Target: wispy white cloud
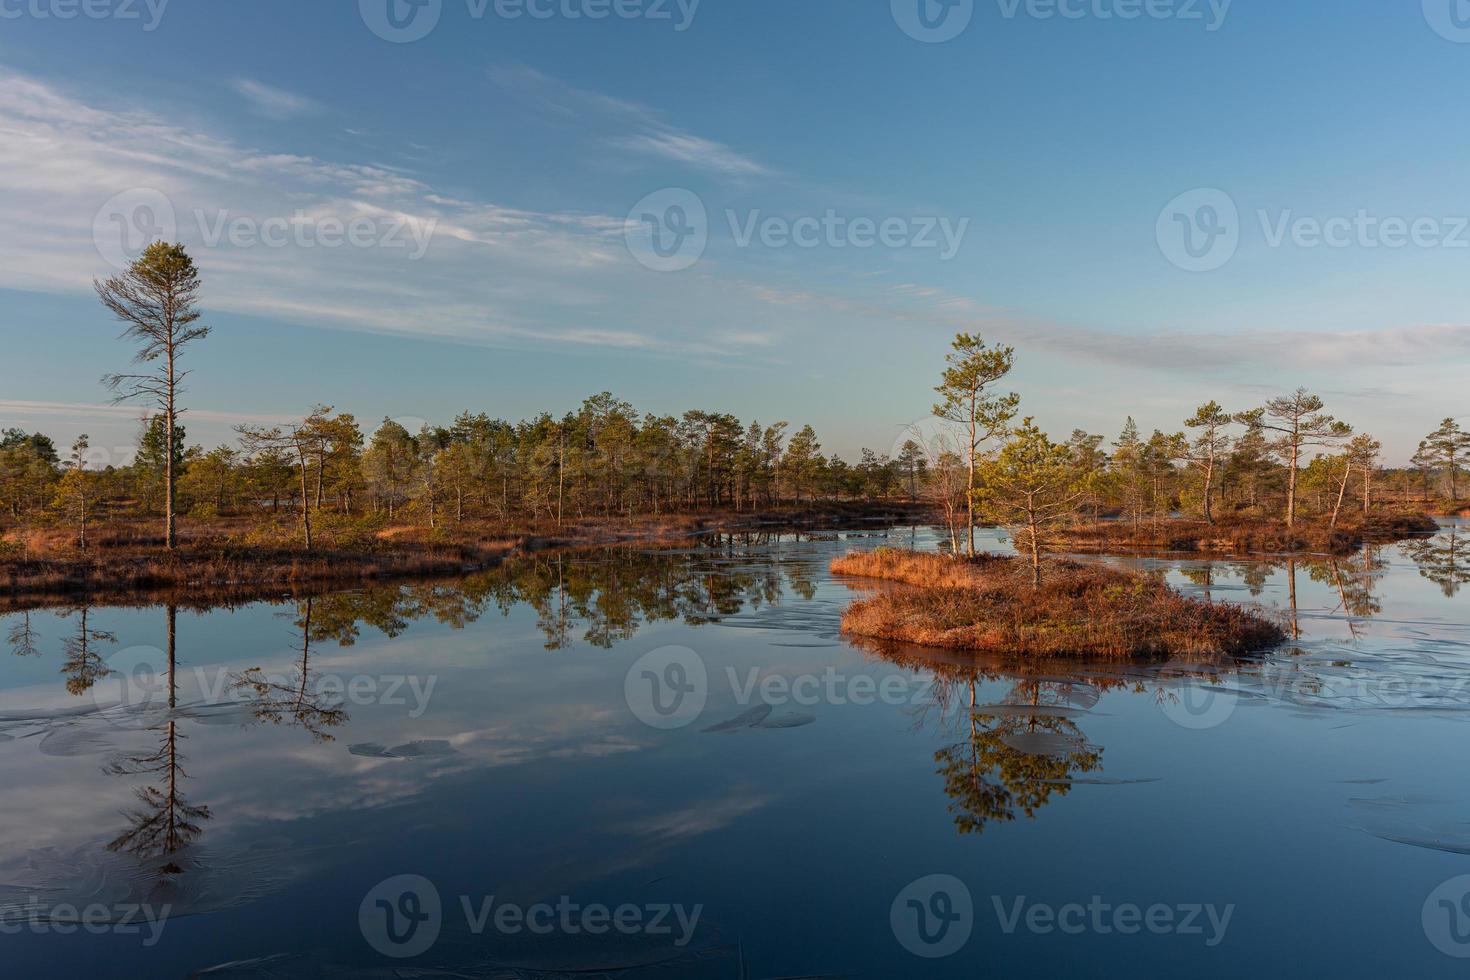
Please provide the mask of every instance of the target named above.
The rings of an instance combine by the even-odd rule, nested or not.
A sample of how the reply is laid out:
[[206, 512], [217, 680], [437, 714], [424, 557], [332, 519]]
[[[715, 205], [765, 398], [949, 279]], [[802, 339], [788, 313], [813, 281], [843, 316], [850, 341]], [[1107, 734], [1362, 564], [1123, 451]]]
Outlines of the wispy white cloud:
[[267, 118], [281, 120], [320, 113], [324, 107], [314, 100], [249, 78], [238, 78], [231, 83], [235, 91], [246, 99], [256, 113]]
[[890, 285], [873, 296], [856, 297], [750, 283], [744, 287], [759, 300], [770, 305], [868, 317], [881, 322], [918, 322], [956, 330], [981, 329], [998, 340], [1119, 365], [1200, 374], [1260, 365], [1281, 369], [1324, 370], [1362, 366], [1399, 367], [1439, 363], [1470, 358], [1470, 324], [1404, 325], [1373, 330], [1303, 331], [1260, 330], [1249, 327], [1227, 332], [1171, 331], [1124, 331], [1048, 321], [937, 288], [910, 283]]
[[635, 152], [674, 161], [698, 169], [720, 174], [751, 177], [770, 176], [772, 171], [752, 159], [738, 153], [726, 145], [678, 131], [664, 130], [613, 139], [613, 144]]
[[[0, 190], [0, 287], [57, 292], [88, 291], [92, 278], [110, 274], [96, 236], [123, 234], [105, 212], [117, 194], [145, 190], [161, 195], [151, 215], [159, 230], [191, 247], [206, 274], [208, 307], [314, 325], [518, 347], [564, 344], [629, 351], [676, 352], [686, 342], [606, 325], [556, 326], [586, 322], [589, 310], [612, 307], [627, 275], [642, 273], [622, 246], [623, 219], [595, 213], [534, 211], [442, 193], [417, 174], [378, 163], [328, 161], [300, 154], [261, 152], [229, 138], [176, 125], [140, 108], [112, 109], [83, 102], [40, 80], [0, 68], [0, 169], [9, 175]], [[363, 222], [379, 234], [368, 247], [332, 246], [295, 233]], [[235, 223], [258, 229], [269, 221], [284, 229], [284, 245], [231, 238]]]
[[723, 143], [694, 134], [668, 122], [659, 111], [646, 105], [578, 87], [526, 66], [500, 66], [491, 70], [491, 78], [499, 86], [523, 98], [532, 99], [549, 112], [586, 125], [623, 130], [605, 136], [608, 144], [639, 156], [654, 157], [720, 176], [747, 178], [776, 176], [771, 168]]
[[[18, 418], [49, 417], [82, 420], [105, 418], [144, 419], [152, 413], [146, 404], [96, 404], [7, 399], [0, 399], [0, 419]], [[188, 418], [231, 423], [243, 422], [257, 422], [265, 424], [281, 424], [292, 420], [292, 416], [243, 412], [228, 412], [199, 409], [187, 410]]]

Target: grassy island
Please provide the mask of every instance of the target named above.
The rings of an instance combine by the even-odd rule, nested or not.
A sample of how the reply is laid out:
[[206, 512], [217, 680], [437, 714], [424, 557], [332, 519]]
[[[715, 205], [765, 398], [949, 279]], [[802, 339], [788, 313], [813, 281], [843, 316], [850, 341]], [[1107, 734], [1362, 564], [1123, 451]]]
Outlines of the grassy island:
[[1360, 549], [1365, 543], [1394, 542], [1438, 531], [1438, 523], [1426, 514], [1408, 512], [1376, 514], [1366, 520], [1359, 518], [1334, 524], [1327, 520], [1300, 520], [1293, 526], [1277, 520], [1257, 518], [1223, 519], [1213, 523], [1185, 517], [1153, 521], [1111, 520], [1059, 529], [1053, 537], [1054, 542], [1072, 551], [1156, 551], [1189, 552], [1214, 555], [1247, 555], [1299, 553], [1346, 554]]
[[1223, 657], [1260, 652], [1286, 641], [1285, 631], [1268, 617], [1247, 608], [1184, 596], [1157, 578], [1062, 559], [1050, 562], [1040, 585], [1033, 584], [1032, 570], [1024, 561], [1004, 556], [979, 556], [970, 560], [931, 553], [881, 549], [842, 556], [830, 564], [834, 574], [900, 583], [901, 588], [887, 589], [854, 603], [843, 616], [842, 627], [850, 635], [926, 646], [1013, 656], [1072, 656], [1106, 658]]

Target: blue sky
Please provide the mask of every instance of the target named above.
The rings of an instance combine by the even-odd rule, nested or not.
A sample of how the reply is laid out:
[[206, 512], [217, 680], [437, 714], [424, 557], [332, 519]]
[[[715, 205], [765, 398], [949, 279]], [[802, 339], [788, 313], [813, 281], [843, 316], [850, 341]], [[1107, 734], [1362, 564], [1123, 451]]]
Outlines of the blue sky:
[[[136, 411], [110, 408], [96, 379], [129, 357], [88, 289], [125, 250], [117, 220], [174, 229], [203, 267], [212, 337], [192, 354], [191, 440], [224, 441], [235, 418], [284, 419], [325, 401], [371, 422], [386, 416], [443, 421], [465, 407], [513, 418], [568, 408], [606, 388], [653, 412], [703, 407], [767, 421], [813, 422], [831, 451], [888, 450], [905, 425], [926, 414], [947, 342], [961, 328], [1016, 346], [1024, 408], [1058, 435], [1080, 426], [1114, 435], [1130, 412], [1146, 427], [1173, 429], [1204, 399], [1243, 409], [1302, 384], [1322, 392], [1340, 415], [1383, 438], [1396, 461], [1443, 417], [1468, 415], [1462, 380], [1470, 353], [1470, 169], [1463, 93], [1470, 76], [1470, 38], [1446, 2], [1287, 4], [1274, 0], [1061, 0], [966, 0], [949, 12], [965, 29], [938, 44], [909, 36], [920, 2], [941, 30], [959, 24], [936, 0], [533, 0], [546, 17], [506, 17], [519, 1], [440, 0], [432, 31], [409, 44], [378, 37], [388, 0], [227, 4], [180, 0], [76, 0], [0, 0], [0, 337], [5, 355], [0, 422], [121, 446], [132, 442]], [[657, 272], [642, 215], [672, 236], [670, 204], [693, 200], [704, 246]], [[318, 236], [355, 220], [359, 243], [323, 248]], [[1180, 250], [1186, 228], [1202, 259]], [[279, 247], [261, 240], [291, 224]]]

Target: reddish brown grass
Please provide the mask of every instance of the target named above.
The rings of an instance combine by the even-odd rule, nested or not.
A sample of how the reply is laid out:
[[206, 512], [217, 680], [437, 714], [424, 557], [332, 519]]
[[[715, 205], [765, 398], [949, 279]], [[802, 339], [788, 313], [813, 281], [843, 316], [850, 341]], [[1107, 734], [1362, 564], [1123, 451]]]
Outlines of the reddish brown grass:
[[1241, 655], [1272, 648], [1287, 639], [1279, 625], [1258, 612], [1239, 606], [1186, 597], [1157, 579], [1095, 565], [1070, 562], [1050, 562], [1039, 590], [1031, 586], [1029, 569], [1015, 559], [995, 558], [972, 564], [935, 555], [877, 552], [845, 556], [832, 562], [833, 573], [863, 575], [917, 586], [893, 590], [854, 603], [842, 616], [843, 631], [880, 640], [1028, 658], [1064, 656], [1106, 658], [1217, 657]]
[[1111, 521], [1074, 527], [1059, 534], [1058, 543], [1076, 551], [1107, 551], [1121, 548], [1218, 554], [1279, 554], [1305, 552], [1346, 554], [1361, 548], [1366, 541], [1396, 541], [1437, 530], [1437, 524], [1427, 515], [1415, 513], [1376, 514], [1364, 523], [1359, 514], [1346, 517], [1334, 529], [1326, 519], [1305, 519], [1289, 529], [1283, 521], [1252, 519], [1227, 519], [1211, 525], [1201, 520], [1175, 519], [1152, 522]]
[[1010, 559], [998, 556], [982, 555], [973, 560], [958, 559], [935, 553], [891, 548], [880, 548], [870, 551], [853, 552], [835, 559], [829, 564], [833, 574], [879, 579], [927, 588], [953, 588], [976, 587], [982, 585], [997, 567], [1009, 565]]
[[23, 608], [67, 601], [78, 594], [106, 594], [111, 602], [131, 595], [196, 593], [241, 596], [331, 583], [454, 575], [489, 567], [516, 553], [632, 542], [666, 543], [684, 541], [704, 531], [776, 527], [841, 527], [869, 521], [889, 523], [925, 516], [920, 509], [886, 502], [880, 505], [832, 504], [749, 513], [725, 512], [568, 520], [561, 527], [551, 522], [506, 524], [475, 519], [434, 529], [345, 518], [326, 511], [317, 519], [316, 548], [305, 550], [293, 515], [284, 513], [265, 521], [232, 517], [180, 520], [180, 548], [171, 553], [163, 549], [157, 521], [118, 520], [88, 530], [89, 549], [78, 549], [76, 532], [62, 528], [13, 528], [0, 536], [0, 607]]

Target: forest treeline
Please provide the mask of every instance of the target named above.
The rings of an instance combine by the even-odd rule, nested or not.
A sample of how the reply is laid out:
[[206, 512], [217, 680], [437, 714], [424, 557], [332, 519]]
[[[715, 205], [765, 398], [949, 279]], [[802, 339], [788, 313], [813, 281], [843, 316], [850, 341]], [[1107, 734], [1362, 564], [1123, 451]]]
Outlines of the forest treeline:
[[367, 431], [351, 413], [320, 404], [297, 422], [278, 426], [239, 425], [235, 442], [210, 448], [189, 445], [183, 404], [186, 354], [210, 333], [199, 321], [200, 274], [182, 246], [157, 242], [127, 272], [95, 284], [99, 298], [135, 345], [136, 372], [105, 377], [118, 402], [144, 405], [137, 451], [129, 463], [97, 465], [86, 435], [61, 451], [46, 434], [15, 429], [0, 431], [0, 505], [11, 523], [73, 528], [81, 548], [97, 523], [160, 516], [166, 545], [173, 548], [177, 513], [200, 521], [243, 516], [279, 540], [297, 535], [308, 549], [322, 527], [414, 525], [435, 529], [470, 520], [520, 525], [718, 510], [752, 511], [821, 500], [925, 500], [946, 515], [956, 549], [964, 528], [986, 523], [1025, 530], [1036, 549], [1046, 527], [1109, 515], [1140, 520], [1184, 512], [1213, 523], [1225, 515], [1282, 518], [1289, 527], [1301, 516], [1329, 515], [1334, 526], [1344, 514], [1390, 496], [1398, 502], [1442, 497], [1457, 510], [1470, 437], [1452, 418], [1425, 437], [1408, 468], [1384, 469], [1379, 441], [1328, 413], [1322, 399], [1304, 390], [1229, 412], [1214, 400], [1181, 417], [1179, 429], [1144, 435], [1130, 417], [1115, 438], [1078, 430], [1057, 442], [1021, 414], [1020, 397], [996, 389], [1013, 368], [1015, 352], [966, 333], [956, 336], [938, 383], [933, 426], [915, 427], [890, 455], [864, 450], [856, 463], [824, 452], [813, 427], [746, 422], [726, 413], [692, 410], [676, 416], [643, 413], [608, 392], [588, 397], [575, 412], [513, 421], [469, 409], [444, 425], [421, 424], [415, 432], [388, 418]]
[[[924, 462], [915, 455], [898, 462], [866, 451], [857, 465], [825, 454], [811, 426], [790, 433], [788, 423], [745, 424], [732, 415], [693, 410], [676, 417], [641, 414], [626, 402], [606, 393], [587, 398], [576, 412], [513, 422], [466, 410], [446, 426], [422, 426], [416, 433], [386, 418], [368, 435], [351, 414], [320, 406], [296, 425], [280, 428], [242, 427], [238, 443], [208, 448], [188, 445], [185, 427], [175, 424], [177, 491], [181, 513], [201, 517], [264, 511], [300, 510], [304, 497], [312, 510], [358, 515], [381, 513], [390, 519], [433, 524], [470, 518], [545, 521], [729, 508], [739, 510], [822, 499], [895, 497], [915, 486]], [[86, 472], [93, 512], [159, 514], [163, 504], [166, 453], [163, 419], [153, 416], [144, 425], [136, 455], [129, 465], [87, 470], [88, 445], [76, 444], [63, 460], [46, 435], [9, 429], [0, 441], [0, 492], [12, 517], [39, 516], [66, 503], [71, 473]]]
[[[639, 413], [628, 403], [604, 392], [585, 400], [576, 412], [513, 422], [466, 410], [446, 426], [425, 426], [415, 433], [388, 419], [368, 435], [351, 414], [320, 406], [294, 426], [269, 429], [243, 427], [234, 445], [188, 446], [185, 427], [176, 423], [174, 460], [179, 511], [198, 520], [231, 515], [322, 512], [436, 526], [468, 519], [543, 522], [717, 509], [752, 510], [819, 500], [927, 500], [962, 508], [967, 467], [962, 449], [949, 439], [915, 436], [903, 442], [896, 458], [866, 450], [855, 464], [824, 453], [813, 427], [742, 422], [732, 415], [695, 410], [674, 417]], [[1077, 430], [1059, 447], [1077, 476], [1078, 511], [1087, 516], [1157, 517], [1178, 511], [1203, 514], [1207, 474], [1212, 512], [1266, 515], [1281, 510], [1291, 482], [1281, 446], [1260, 426], [1195, 434], [1225, 414], [1211, 403], [1191, 417], [1195, 430], [1143, 435], [1130, 418], [1114, 439]], [[13, 428], [0, 433], [0, 497], [10, 518], [68, 523], [94, 524], [112, 517], [162, 514], [168, 449], [161, 416], [144, 423], [135, 457], [125, 466], [90, 467], [85, 437], [62, 453], [46, 435]], [[1376, 491], [1401, 499], [1458, 499], [1467, 438], [1448, 420], [1408, 469], [1381, 469], [1376, 441], [1359, 437], [1312, 456], [1298, 475], [1297, 501], [1304, 512], [1327, 514], [1340, 504], [1346, 479], [1349, 508]]]

